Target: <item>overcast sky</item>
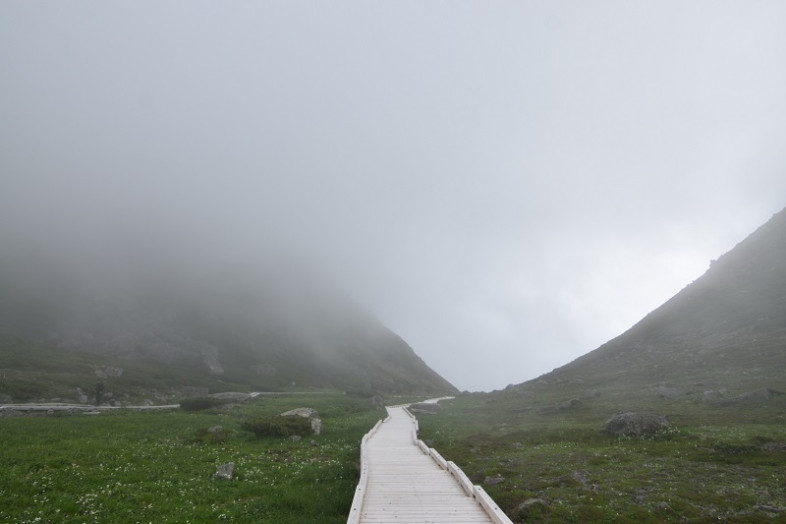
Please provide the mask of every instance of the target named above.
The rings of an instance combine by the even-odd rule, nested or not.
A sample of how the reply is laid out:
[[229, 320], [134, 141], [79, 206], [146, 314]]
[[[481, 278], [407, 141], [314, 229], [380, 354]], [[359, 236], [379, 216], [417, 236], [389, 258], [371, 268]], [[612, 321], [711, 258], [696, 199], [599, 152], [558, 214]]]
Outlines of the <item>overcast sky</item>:
[[0, 233], [69, 244], [151, 230], [172, 238], [197, 238], [216, 249], [287, 243], [329, 270], [346, 289], [405, 340], [433, 368], [461, 389], [489, 390], [530, 379], [566, 363], [619, 334], [700, 275], [719, 257], [786, 204], [786, 1], [681, 1], [353, 2], [51, 1], [1, 0], [0, 5]]

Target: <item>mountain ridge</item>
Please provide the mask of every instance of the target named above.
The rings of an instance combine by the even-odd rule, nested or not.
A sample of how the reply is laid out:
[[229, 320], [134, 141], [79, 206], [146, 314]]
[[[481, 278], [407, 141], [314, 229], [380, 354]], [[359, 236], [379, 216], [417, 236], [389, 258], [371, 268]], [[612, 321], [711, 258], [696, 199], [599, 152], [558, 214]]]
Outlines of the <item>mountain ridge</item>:
[[[237, 265], [157, 265], [147, 259], [144, 270], [127, 271], [128, 263], [112, 270], [104, 260], [98, 264], [100, 279], [92, 279], [89, 270], [73, 271], [39, 261], [35, 265], [5, 264], [0, 272], [0, 334], [5, 347], [22, 346], [66, 364], [69, 353], [83, 364], [94, 354], [97, 369], [108, 366], [135, 368], [134, 361], [172, 372], [173, 389], [208, 384], [211, 390], [234, 388], [269, 390], [321, 388], [345, 390], [368, 395], [410, 393], [455, 393], [457, 389], [426, 365], [404, 340], [310, 269], [279, 261]], [[24, 359], [14, 362], [0, 355], [0, 368], [18, 377]], [[132, 389], [121, 376], [111, 380], [119, 388]], [[16, 399], [10, 390], [0, 393]], [[63, 378], [52, 375], [50, 379], [56, 382]]]
[[627, 330], [588, 353], [535, 379], [519, 384], [516, 388], [539, 388], [561, 384], [566, 395], [596, 394], [600, 391], [628, 389], [630, 399], [649, 396], [657, 388], [670, 387], [674, 390], [699, 394], [709, 390], [724, 390], [741, 394], [752, 389], [767, 388], [786, 391], [786, 302], [786, 210], [782, 210], [710, 265], [705, 273]]

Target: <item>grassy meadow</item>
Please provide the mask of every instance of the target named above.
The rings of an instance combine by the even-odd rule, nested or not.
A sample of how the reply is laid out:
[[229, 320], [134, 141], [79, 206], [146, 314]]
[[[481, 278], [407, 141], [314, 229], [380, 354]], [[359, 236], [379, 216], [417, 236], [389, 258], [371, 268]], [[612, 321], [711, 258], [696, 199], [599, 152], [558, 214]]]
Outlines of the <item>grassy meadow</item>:
[[[688, 400], [668, 401], [653, 399], [649, 405], [636, 402], [641, 410], [671, 414], [673, 428], [652, 437], [613, 437], [601, 431], [604, 423], [614, 411], [611, 403], [586, 401], [566, 411], [556, 412], [538, 404], [545, 400], [513, 390], [490, 394], [463, 395], [444, 404], [440, 414], [419, 416], [421, 438], [459, 465], [475, 483], [482, 485], [514, 522], [786, 522], [786, 424], [783, 419], [786, 403], [781, 396], [759, 405], [709, 406]], [[505, 480], [497, 484], [486, 482], [498, 474]]]
[[[336, 393], [293, 397], [261, 397], [237, 408], [196, 413], [173, 412], [127, 412], [0, 418], [0, 522], [119, 522], [214, 522], [223, 520], [278, 523], [345, 523], [358, 477], [359, 440], [384, 413], [380, 408], [373, 408], [367, 400]], [[303, 405], [317, 409], [325, 424], [321, 436], [305, 436], [300, 442], [279, 438], [258, 438], [240, 428], [244, 419], [272, 415]], [[213, 478], [217, 466], [229, 462], [236, 463], [236, 479], [228, 481]], [[205, 430], [218, 424], [224, 429], [222, 438], [212, 439]]]

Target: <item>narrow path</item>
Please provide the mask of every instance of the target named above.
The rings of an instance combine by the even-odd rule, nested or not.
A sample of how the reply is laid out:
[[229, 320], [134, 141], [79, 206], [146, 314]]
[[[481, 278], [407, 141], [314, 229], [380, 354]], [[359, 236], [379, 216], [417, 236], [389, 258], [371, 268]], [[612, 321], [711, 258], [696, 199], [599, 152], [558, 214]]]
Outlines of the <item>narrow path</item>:
[[499, 522], [492, 519], [475, 498], [467, 494], [455, 476], [447, 468], [447, 463], [440, 459], [444, 467], [415, 442], [416, 420], [401, 407], [387, 407], [389, 418], [377, 428], [365, 442], [367, 471], [365, 486], [360, 487], [362, 500], [359, 506], [359, 515], [350, 516], [350, 520], [368, 524], [397, 523], [450, 523], [454, 524]]

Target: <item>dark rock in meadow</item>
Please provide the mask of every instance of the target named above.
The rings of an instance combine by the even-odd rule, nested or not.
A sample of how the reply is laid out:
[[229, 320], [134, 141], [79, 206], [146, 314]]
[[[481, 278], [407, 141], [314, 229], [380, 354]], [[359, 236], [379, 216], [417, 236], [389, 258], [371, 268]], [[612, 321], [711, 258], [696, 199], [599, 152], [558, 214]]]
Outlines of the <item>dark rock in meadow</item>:
[[717, 402], [721, 400], [724, 396], [724, 392], [720, 391], [712, 390], [707, 390], [709, 391], [704, 391], [703, 396], [703, 401], [709, 403]]
[[746, 393], [732, 399], [734, 401], [738, 401], [742, 402], [747, 401], [767, 401], [771, 400], [775, 396], [784, 394], [783, 393], [767, 388], [761, 388], [756, 390]]
[[786, 442], [767, 442], [761, 446], [761, 450], [768, 452], [786, 452]]
[[618, 436], [639, 436], [652, 435], [672, 427], [667, 418], [656, 414], [646, 413], [627, 412], [613, 415], [606, 423], [604, 427], [604, 431], [610, 434]]
[[435, 414], [442, 410], [442, 407], [437, 403], [417, 403], [410, 405], [407, 409], [413, 414]]
[[640, 505], [644, 505], [648, 497], [649, 493], [648, 489], [641, 488], [637, 488], [634, 492], [633, 497], [636, 504]]
[[513, 511], [511, 516], [522, 519], [525, 519], [538, 510], [548, 509], [548, 504], [546, 500], [539, 498], [530, 498], [518, 505]]
[[500, 474], [495, 474], [497, 475], [489, 476], [485, 477], [484, 482], [484, 484], [489, 485], [495, 485], [503, 483], [506, 479]]
[[570, 475], [574, 480], [584, 487], [588, 487], [590, 479], [588, 471], [581, 471], [577, 470], [571, 472]]
[[229, 462], [218, 467], [213, 477], [219, 480], [233, 480], [235, 473], [235, 462]]
[[666, 502], [664, 501], [655, 505], [654, 509], [658, 512], [664, 513], [668, 513], [673, 512], [673, 508]]
[[319, 445], [319, 443], [315, 440], [312, 439], [310, 442], [311, 445], [315, 447], [318, 447]]
[[686, 394], [686, 391], [684, 389], [672, 387], [662, 386], [658, 386], [655, 391], [661, 398], [668, 399], [672, 399]]

